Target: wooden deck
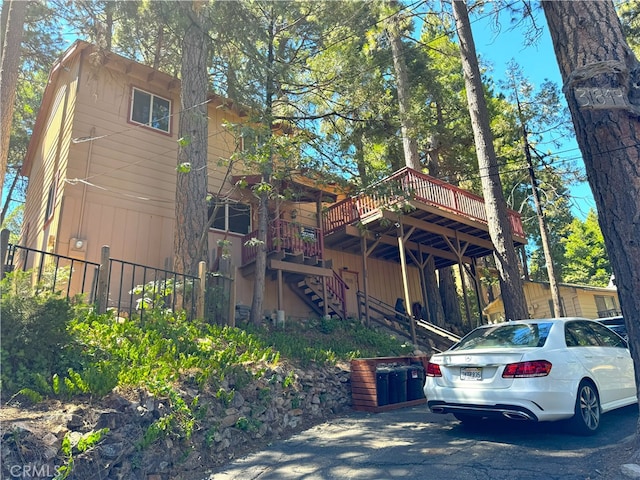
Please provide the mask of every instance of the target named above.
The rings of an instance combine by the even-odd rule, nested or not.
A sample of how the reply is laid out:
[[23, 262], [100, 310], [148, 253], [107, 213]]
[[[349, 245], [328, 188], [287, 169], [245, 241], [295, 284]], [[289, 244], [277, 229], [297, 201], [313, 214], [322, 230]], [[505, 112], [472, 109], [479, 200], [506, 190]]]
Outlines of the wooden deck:
[[[437, 268], [458, 263], [460, 255], [464, 262], [471, 263], [472, 259], [489, 255], [493, 252], [483, 198], [427, 175], [408, 168], [404, 168], [376, 185], [377, 194], [363, 194], [346, 199], [330, 207], [323, 215], [324, 244], [330, 248], [339, 244], [341, 249], [355, 253], [361, 250], [360, 235], [364, 231], [370, 243], [377, 243], [371, 256], [391, 261], [399, 261], [398, 237], [403, 230], [406, 237], [406, 248], [412, 251], [416, 258], [431, 255], [435, 258]], [[518, 246], [526, 244], [526, 238], [520, 216], [516, 211], [509, 210], [508, 215], [512, 229], [514, 244]]]

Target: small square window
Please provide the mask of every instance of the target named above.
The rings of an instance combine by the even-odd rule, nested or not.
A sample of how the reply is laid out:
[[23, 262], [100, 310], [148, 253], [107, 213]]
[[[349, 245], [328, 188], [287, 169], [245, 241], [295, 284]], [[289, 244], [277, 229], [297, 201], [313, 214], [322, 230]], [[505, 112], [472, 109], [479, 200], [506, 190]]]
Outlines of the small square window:
[[171, 102], [166, 99], [143, 91], [133, 87], [131, 110], [131, 121], [137, 123], [165, 132], [169, 133], [170, 129]]

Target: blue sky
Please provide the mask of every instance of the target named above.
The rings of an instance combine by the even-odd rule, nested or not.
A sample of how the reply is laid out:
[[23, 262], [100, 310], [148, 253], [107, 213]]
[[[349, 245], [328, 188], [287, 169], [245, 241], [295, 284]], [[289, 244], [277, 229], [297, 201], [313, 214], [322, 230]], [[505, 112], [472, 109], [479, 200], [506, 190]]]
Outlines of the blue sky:
[[[536, 46], [524, 47], [524, 37], [521, 31], [515, 30], [509, 30], [510, 22], [507, 14], [501, 15], [500, 19], [502, 26], [501, 30], [496, 32], [491, 25], [489, 16], [481, 19], [471, 18], [474, 38], [478, 54], [484, 63], [488, 62], [493, 65], [492, 77], [497, 81], [504, 77], [509, 61], [514, 60], [521, 66], [524, 73], [534, 85], [538, 86], [547, 79], [552, 81], [562, 87], [562, 80], [543, 12], [539, 10], [536, 19], [538, 26], [545, 28]], [[573, 198], [572, 207], [573, 214], [584, 220], [590, 208], [595, 210], [595, 202], [588, 183], [584, 183], [571, 188]], [[571, 139], [559, 148], [550, 150], [563, 160], [572, 161], [584, 171], [584, 166], [582, 158], [575, 139]]]

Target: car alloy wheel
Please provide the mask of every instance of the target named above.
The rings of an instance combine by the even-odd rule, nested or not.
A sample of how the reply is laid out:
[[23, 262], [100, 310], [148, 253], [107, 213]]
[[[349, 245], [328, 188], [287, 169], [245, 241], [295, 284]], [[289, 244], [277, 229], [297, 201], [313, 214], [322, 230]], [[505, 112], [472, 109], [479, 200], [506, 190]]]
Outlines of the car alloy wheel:
[[575, 410], [575, 414], [573, 418], [573, 426], [577, 434], [586, 435], [590, 435], [595, 434], [600, 424], [600, 417], [601, 413], [598, 394], [593, 385], [589, 382], [584, 381], [579, 385], [576, 401]]

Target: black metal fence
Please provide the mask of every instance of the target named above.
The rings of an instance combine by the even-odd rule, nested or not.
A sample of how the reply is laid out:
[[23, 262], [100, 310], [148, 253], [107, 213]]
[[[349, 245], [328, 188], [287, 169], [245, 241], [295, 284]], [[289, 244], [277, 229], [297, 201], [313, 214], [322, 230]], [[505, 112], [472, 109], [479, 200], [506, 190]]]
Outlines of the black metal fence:
[[0, 278], [4, 278], [6, 273], [16, 271], [29, 272], [36, 293], [46, 291], [55, 292], [67, 298], [95, 304], [100, 314], [112, 309], [117, 316], [130, 317], [135, 314], [144, 315], [145, 310], [153, 308], [162, 308], [185, 311], [190, 318], [203, 317], [205, 294], [204, 267], [201, 276], [194, 276], [111, 258], [109, 254], [109, 247], [102, 247], [101, 263], [97, 263], [8, 243], [8, 235], [3, 231], [0, 237]]

